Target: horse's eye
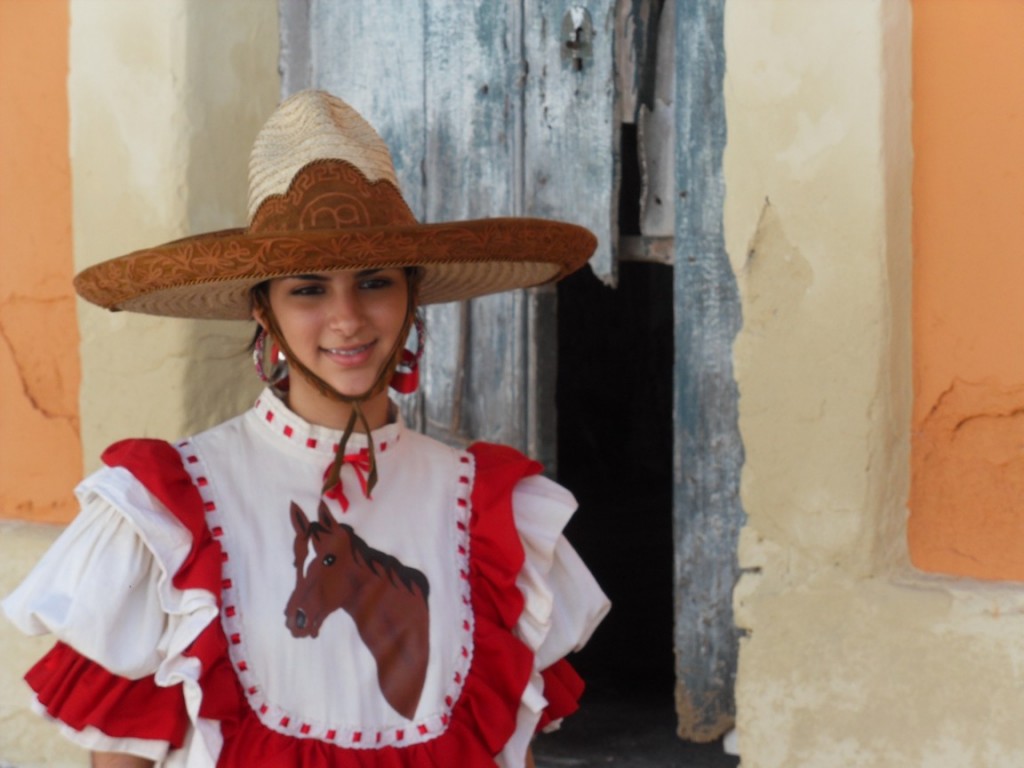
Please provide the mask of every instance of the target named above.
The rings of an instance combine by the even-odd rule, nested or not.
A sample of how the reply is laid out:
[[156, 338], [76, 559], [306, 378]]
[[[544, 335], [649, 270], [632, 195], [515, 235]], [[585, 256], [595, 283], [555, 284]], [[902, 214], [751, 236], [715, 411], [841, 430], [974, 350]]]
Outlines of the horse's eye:
[[324, 556], [322, 561], [325, 566], [333, 565], [336, 560], [336, 556], [332, 554], [328, 554]]

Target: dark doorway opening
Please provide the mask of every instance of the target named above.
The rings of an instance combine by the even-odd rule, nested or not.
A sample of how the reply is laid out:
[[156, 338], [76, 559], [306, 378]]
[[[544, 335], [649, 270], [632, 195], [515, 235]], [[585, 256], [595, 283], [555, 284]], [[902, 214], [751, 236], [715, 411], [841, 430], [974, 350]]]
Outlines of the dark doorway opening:
[[676, 737], [672, 505], [673, 483], [673, 271], [668, 265], [630, 262], [620, 264], [618, 287], [612, 290], [585, 268], [558, 285], [558, 480], [576, 495], [580, 508], [565, 532], [610, 598], [614, 607], [585, 649], [569, 658], [588, 684], [580, 709], [557, 733], [535, 741], [537, 767], [608, 765], [635, 768], [662, 766], [720, 768], [737, 765], [737, 759], [724, 753], [720, 742], [701, 745], [683, 742]]
[[586, 269], [565, 280], [559, 287], [559, 369], [556, 402], [558, 417], [558, 480], [575, 494], [581, 507], [566, 533], [616, 606], [586, 649], [576, 657], [577, 666], [591, 685], [620, 693], [642, 693], [671, 701], [674, 687], [673, 634], [672, 459], [672, 270], [668, 266], [643, 263], [620, 264], [619, 286], [611, 290]]

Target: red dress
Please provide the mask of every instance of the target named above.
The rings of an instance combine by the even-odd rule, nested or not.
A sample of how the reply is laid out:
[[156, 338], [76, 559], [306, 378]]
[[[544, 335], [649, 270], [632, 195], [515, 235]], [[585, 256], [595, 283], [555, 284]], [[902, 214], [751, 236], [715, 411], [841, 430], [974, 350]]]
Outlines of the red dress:
[[78, 488], [84, 511], [3, 606], [13, 621], [27, 633], [53, 632], [59, 643], [26, 675], [40, 709], [61, 723], [64, 733], [89, 749], [137, 753], [170, 766], [521, 766], [532, 734], [574, 710], [583, 684], [562, 657], [584, 643], [609, 607], [606, 599], [561, 533], [575, 506], [568, 492], [539, 475], [540, 466], [507, 447], [477, 443], [464, 453], [393, 423], [373, 433], [380, 482], [367, 498], [365, 437], [353, 436], [339, 486], [321, 499], [320, 480], [336, 449], [338, 433], [305, 423], [267, 390], [252, 411], [176, 445], [144, 439], [117, 443], [103, 455], [106, 466]]

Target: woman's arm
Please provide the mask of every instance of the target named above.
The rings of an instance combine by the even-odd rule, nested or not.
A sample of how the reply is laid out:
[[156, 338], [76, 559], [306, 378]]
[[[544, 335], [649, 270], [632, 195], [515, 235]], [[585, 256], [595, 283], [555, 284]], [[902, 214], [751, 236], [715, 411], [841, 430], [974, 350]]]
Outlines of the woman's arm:
[[91, 764], [92, 768], [151, 768], [156, 764], [152, 761], [141, 757], [120, 753], [100, 752], [93, 752], [91, 756]]

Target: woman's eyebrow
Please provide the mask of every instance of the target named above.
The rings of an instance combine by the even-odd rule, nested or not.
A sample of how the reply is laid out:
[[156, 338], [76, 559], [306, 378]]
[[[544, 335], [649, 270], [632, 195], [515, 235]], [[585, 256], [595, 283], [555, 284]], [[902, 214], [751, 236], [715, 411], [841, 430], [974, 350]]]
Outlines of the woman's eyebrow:
[[291, 275], [284, 278], [285, 279], [307, 281], [313, 281], [324, 282], [330, 279], [323, 275], [313, 274], [306, 274], [304, 275]]

